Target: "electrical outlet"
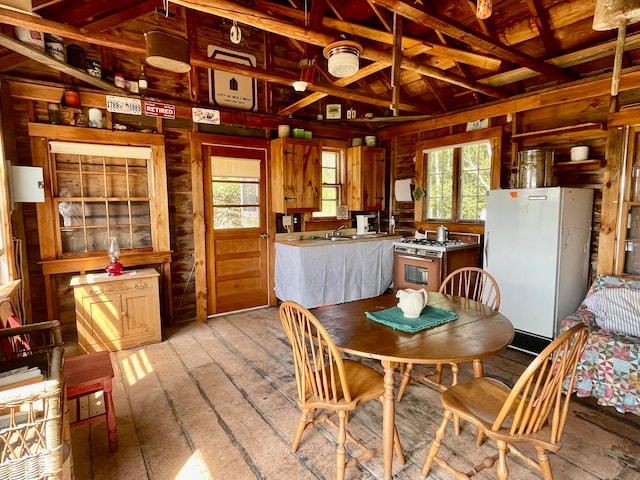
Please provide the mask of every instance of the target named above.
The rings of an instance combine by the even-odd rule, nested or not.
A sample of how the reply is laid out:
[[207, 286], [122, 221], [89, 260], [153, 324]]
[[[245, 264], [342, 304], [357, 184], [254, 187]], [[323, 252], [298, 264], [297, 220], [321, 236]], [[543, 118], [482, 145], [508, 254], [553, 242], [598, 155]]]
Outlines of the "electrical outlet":
[[282, 217], [282, 222], [283, 226], [291, 226], [292, 224], [292, 217], [287, 215], [286, 215]]

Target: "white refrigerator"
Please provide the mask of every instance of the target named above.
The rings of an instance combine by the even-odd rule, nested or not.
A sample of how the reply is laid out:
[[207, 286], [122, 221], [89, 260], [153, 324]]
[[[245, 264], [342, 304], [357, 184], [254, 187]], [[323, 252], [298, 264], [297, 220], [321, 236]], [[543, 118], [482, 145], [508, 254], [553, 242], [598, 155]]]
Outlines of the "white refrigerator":
[[530, 189], [491, 190], [487, 198], [484, 245], [484, 268], [494, 276], [499, 286], [501, 297], [500, 312], [510, 320], [517, 332], [549, 340], [557, 336], [559, 324], [562, 319], [576, 310], [586, 293], [589, 274], [589, 260], [593, 198], [593, 190], [575, 188], [550, 187]]

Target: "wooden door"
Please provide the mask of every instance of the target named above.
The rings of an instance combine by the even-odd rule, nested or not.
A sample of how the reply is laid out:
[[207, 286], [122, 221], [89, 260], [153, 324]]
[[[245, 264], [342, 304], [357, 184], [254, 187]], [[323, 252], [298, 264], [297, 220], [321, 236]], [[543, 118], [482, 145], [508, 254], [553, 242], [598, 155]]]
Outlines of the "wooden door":
[[268, 305], [268, 249], [267, 226], [266, 167], [267, 149], [260, 147], [239, 147], [227, 145], [204, 145], [203, 151], [205, 178], [205, 208], [207, 267], [208, 313], [213, 314]]
[[384, 210], [384, 204], [385, 167], [385, 150], [380, 148], [367, 148], [366, 162], [363, 166], [363, 177], [367, 177], [366, 181], [363, 179], [364, 188], [365, 210]]

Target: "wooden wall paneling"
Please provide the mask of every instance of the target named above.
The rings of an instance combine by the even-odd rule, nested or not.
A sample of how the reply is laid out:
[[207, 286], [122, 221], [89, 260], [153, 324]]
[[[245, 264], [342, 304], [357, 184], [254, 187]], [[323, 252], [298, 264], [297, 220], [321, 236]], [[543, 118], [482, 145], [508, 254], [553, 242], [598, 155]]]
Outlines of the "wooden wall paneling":
[[606, 159], [607, 163], [604, 169], [602, 196], [602, 209], [600, 223], [600, 230], [598, 246], [597, 274], [611, 274], [615, 273], [615, 265], [617, 233], [617, 227], [619, 216], [620, 182], [620, 178], [624, 161], [624, 154], [628, 130], [623, 127], [608, 128], [607, 136]]
[[171, 268], [173, 292], [173, 317], [174, 323], [193, 320], [196, 316], [194, 230], [194, 219], [192, 204], [191, 155], [189, 137], [189, 130], [177, 128], [166, 128], [165, 133], [169, 212], [172, 257]]
[[192, 195], [194, 246], [195, 280], [196, 296], [196, 320], [201, 321], [206, 321], [208, 312], [208, 296], [212, 297], [215, 302], [215, 295], [207, 295], [207, 267], [206, 236], [204, 187], [203, 183], [204, 175], [204, 161], [202, 153], [202, 144], [203, 142], [201, 134], [195, 133], [189, 135], [191, 155], [191, 173]]

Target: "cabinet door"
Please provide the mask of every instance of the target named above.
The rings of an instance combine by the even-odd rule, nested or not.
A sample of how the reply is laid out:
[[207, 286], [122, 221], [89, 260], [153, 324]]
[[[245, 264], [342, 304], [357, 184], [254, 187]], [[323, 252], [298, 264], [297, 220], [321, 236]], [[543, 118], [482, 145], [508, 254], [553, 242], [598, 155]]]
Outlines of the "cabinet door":
[[319, 143], [301, 140], [283, 139], [277, 139], [272, 142], [272, 161], [273, 201], [274, 211], [284, 213], [288, 211], [314, 211], [320, 209], [321, 168], [321, 147]]
[[347, 150], [347, 204], [350, 210], [382, 210], [384, 206], [385, 162], [385, 150], [381, 148], [365, 147], [352, 147]]
[[97, 351], [90, 346], [99, 346], [97, 350], [107, 349], [112, 351], [120, 349], [120, 339], [122, 338], [124, 331], [122, 319], [122, 304], [120, 295], [96, 295], [84, 296], [82, 299], [82, 318], [78, 323], [78, 333], [80, 346], [88, 351]]
[[365, 164], [362, 169], [363, 181], [363, 188], [364, 210], [383, 210], [384, 206], [385, 161], [385, 150], [377, 148], [367, 148], [365, 158], [364, 156]]

